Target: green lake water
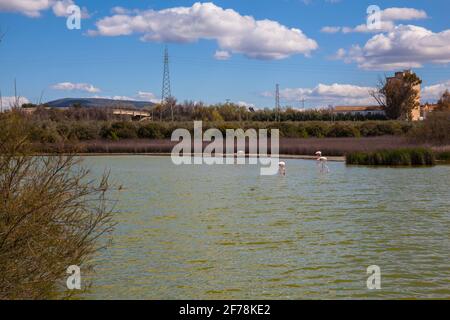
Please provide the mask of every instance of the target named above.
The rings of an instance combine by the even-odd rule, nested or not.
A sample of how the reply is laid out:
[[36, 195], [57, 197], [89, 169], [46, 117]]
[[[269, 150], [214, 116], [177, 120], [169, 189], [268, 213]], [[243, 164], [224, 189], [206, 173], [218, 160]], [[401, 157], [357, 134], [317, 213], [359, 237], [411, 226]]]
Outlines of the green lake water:
[[[169, 157], [123, 156], [87, 157], [84, 164], [100, 175], [105, 169], [110, 169], [112, 181], [124, 187], [117, 195], [116, 220], [118, 224], [113, 234], [111, 246], [96, 257], [96, 273], [91, 277], [92, 289], [82, 297], [89, 299], [254, 299], [435, 298], [450, 298], [450, 166], [438, 166], [430, 168], [389, 168], [347, 167], [343, 162], [329, 163], [330, 174], [320, 173], [314, 161], [287, 160], [287, 176], [259, 176], [259, 166], [228, 165], [224, 166], [174, 166]], [[381, 269], [381, 290], [368, 290], [366, 268], [377, 264]]]

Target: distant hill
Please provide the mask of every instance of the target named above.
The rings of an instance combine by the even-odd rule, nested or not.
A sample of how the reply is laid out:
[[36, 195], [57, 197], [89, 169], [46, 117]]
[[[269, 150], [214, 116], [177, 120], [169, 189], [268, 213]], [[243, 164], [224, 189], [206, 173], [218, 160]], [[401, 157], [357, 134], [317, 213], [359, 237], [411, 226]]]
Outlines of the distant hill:
[[91, 108], [99, 107], [102, 108], [111, 107], [134, 108], [141, 109], [146, 107], [150, 107], [155, 104], [151, 102], [142, 101], [122, 100], [118, 100], [98, 98], [67, 98], [51, 101], [46, 103], [49, 107], [58, 108], [66, 108], [78, 105], [82, 107]]

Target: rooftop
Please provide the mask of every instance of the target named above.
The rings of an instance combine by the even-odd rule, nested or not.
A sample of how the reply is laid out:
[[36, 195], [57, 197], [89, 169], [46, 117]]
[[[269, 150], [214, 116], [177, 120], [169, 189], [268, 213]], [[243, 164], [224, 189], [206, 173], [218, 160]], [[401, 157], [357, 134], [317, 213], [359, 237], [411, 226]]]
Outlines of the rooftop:
[[334, 106], [334, 111], [339, 112], [361, 111], [381, 111], [383, 110], [381, 106], [336, 106], [335, 108]]

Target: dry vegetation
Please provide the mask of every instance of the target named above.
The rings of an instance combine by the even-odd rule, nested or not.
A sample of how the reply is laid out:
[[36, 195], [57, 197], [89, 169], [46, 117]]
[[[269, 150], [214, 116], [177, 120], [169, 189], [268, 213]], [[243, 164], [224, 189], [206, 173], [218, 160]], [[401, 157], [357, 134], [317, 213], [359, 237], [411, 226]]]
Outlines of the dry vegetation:
[[73, 156], [54, 155], [49, 157], [32, 156], [27, 134], [30, 129], [25, 121], [18, 115], [13, 113], [0, 118], [0, 127], [4, 131], [0, 138], [0, 299], [46, 299], [65, 295], [64, 289], [66, 270], [70, 265], [79, 265], [84, 272], [91, 268], [89, 260], [95, 252], [105, 245], [103, 236], [111, 231], [114, 225], [112, 218], [112, 204], [107, 198], [109, 187], [107, 174], [98, 181], [91, 180], [90, 172], [81, 166], [79, 159]]

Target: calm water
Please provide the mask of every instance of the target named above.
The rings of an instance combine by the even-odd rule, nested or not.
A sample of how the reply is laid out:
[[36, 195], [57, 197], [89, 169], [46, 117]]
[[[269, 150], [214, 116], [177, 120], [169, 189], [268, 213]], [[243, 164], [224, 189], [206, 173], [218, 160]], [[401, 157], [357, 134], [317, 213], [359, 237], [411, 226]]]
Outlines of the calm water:
[[[123, 157], [92, 157], [85, 160], [98, 173], [109, 167], [113, 181], [125, 186], [118, 196], [117, 228], [114, 233], [112, 246], [99, 255], [91, 291], [85, 298], [112, 299], [281, 299], [342, 298], [450, 298], [450, 165], [431, 168], [383, 168], [347, 167], [342, 163], [330, 163], [330, 174], [319, 174], [314, 161], [287, 160], [288, 176], [261, 177], [257, 166], [173, 166], [169, 158], [155, 157], [127, 156]], [[382, 275], [382, 290], [368, 290], [366, 270], [369, 265], [379, 265]]]

